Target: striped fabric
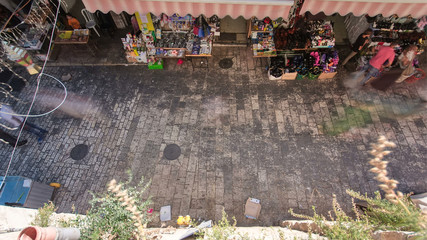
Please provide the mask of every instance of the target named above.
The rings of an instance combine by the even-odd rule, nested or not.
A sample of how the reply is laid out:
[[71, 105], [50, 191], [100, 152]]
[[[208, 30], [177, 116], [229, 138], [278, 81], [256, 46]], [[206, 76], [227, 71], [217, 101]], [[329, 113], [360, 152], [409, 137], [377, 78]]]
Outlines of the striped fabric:
[[124, 11], [130, 14], [132, 14], [137, 11], [142, 14], [150, 12], [156, 15], [160, 15], [162, 13], [169, 15], [176, 13], [182, 16], [189, 14], [196, 16], [203, 14], [208, 17], [215, 15], [222, 18], [228, 15], [234, 18], [241, 16], [247, 19], [253, 16], [260, 18], [269, 17], [276, 20], [278, 17], [287, 18], [293, 1], [276, 1], [279, 3], [263, 4], [259, 0], [260, 4], [250, 3], [252, 4], [232, 3], [225, 3], [228, 1], [222, 1], [222, 3], [203, 2], [193, 1], [184, 1], [180, 2], [176, 1], [156, 1], [134, 0], [83, 0], [86, 9], [92, 12], [99, 10], [105, 13], [111, 11], [118, 13]]
[[335, 13], [339, 13], [341, 15], [345, 15], [352, 12], [355, 16], [359, 16], [365, 14], [372, 16], [376, 15], [381, 14], [386, 17], [391, 15], [396, 14], [400, 17], [406, 16], [410, 14], [415, 18], [419, 18], [427, 14], [427, 3], [420, 3], [420, 1], [413, 1], [409, 0], [405, 1], [388, 2], [384, 2], [380, 0], [361, 2], [363, 1], [343, 1], [313, 0], [305, 0], [302, 8], [301, 13], [302, 14], [306, 12], [311, 12], [312, 14], [316, 14], [323, 11], [326, 15], [330, 15]]

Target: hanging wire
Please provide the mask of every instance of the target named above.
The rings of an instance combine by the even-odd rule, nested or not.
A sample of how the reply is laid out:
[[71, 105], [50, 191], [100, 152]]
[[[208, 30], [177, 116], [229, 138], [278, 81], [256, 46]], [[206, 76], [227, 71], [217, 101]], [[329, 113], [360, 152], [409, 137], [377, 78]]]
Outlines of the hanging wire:
[[[16, 151], [18, 142], [20, 138], [26, 122], [35, 102], [38, 91], [39, 90], [41, 77], [44, 73], [43, 73], [45, 69], [50, 52], [52, 44], [53, 36], [55, 31], [53, 30], [52, 29], [51, 37], [49, 41], [49, 45], [45, 60], [43, 64], [42, 68], [37, 78], [37, 83], [35, 91], [33, 96], [32, 101], [25, 117], [19, 131], [15, 145], [10, 156], [9, 162], [4, 176], [0, 185], [0, 190], [1, 190], [5, 182], [7, 176]], [[58, 19], [58, 16], [61, 4], [61, 0], [58, 0], [58, 6], [56, 12], [54, 24], [56, 27], [56, 23]]]
[[43, 73], [41, 74], [52, 78], [62, 85], [62, 86], [64, 89], [64, 96], [61, 102], [56, 107], [49, 111], [41, 114], [34, 115], [24, 114], [20, 114], [14, 113], [4, 112], [4, 114], [15, 116], [28, 117], [40, 117], [45, 116], [55, 111], [61, 107], [64, 103], [65, 102], [68, 95], [68, 92], [66, 86], [58, 79], [48, 74]]
[[14, 15], [20, 11], [27, 5], [29, 4], [27, 3], [29, 3], [33, 0], [28, 0], [22, 7], [17, 10], [13, 12], [4, 25], [0, 31], [0, 32], [4, 32], [3, 31], [6, 27], [7, 25], [13, 17]]

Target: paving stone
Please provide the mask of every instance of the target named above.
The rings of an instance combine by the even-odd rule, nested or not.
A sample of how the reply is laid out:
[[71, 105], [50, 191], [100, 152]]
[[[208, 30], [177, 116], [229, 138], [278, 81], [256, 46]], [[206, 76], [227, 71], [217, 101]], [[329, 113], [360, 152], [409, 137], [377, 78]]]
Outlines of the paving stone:
[[[345, 211], [351, 211], [351, 204], [344, 190], [348, 188], [370, 195], [378, 189], [367, 164], [369, 145], [382, 133], [398, 145], [388, 157], [390, 175], [400, 182], [399, 189], [406, 192], [427, 192], [425, 157], [427, 150], [427, 113], [418, 111], [424, 107], [419, 102], [418, 91], [414, 85], [402, 83], [384, 93], [367, 88], [357, 91], [345, 90], [339, 82], [346, 74], [339, 72], [337, 79], [322, 82], [311, 80], [285, 81], [269, 81], [264, 68], [256, 65], [246, 48], [216, 48], [208, 69], [177, 68], [173, 62], [165, 63], [172, 66], [170, 70], [152, 71], [143, 66], [89, 66], [47, 67], [47, 73], [59, 77], [67, 73], [72, 74], [72, 80], [65, 83], [70, 94], [71, 109], [87, 113], [81, 118], [75, 118], [60, 112], [29, 120], [51, 131], [40, 145], [33, 136], [25, 132], [22, 137], [30, 140], [28, 144], [17, 150], [9, 174], [28, 176], [40, 181], [61, 183], [63, 187], [59, 189], [55, 201], [61, 212], [70, 212], [73, 203], [79, 212], [84, 212], [89, 206], [89, 191], [103, 192], [108, 181], [114, 178], [124, 181], [127, 177], [126, 170], [131, 169], [137, 179], [142, 176], [153, 181], [145, 196], [153, 196], [155, 211], [164, 205], [171, 205], [173, 220], [179, 215], [192, 214], [193, 218], [220, 218], [222, 209], [235, 216], [239, 225], [273, 224], [290, 216], [287, 210], [292, 207], [301, 213], [309, 213], [312, 205], [316, 205], [319, 213], [327, 214], [334, 192]], [[243, 216], [243, 205], [248, 197], [260, 198], [262, 206], [260, 221], [250, 221]], [[70, 149], [80, 143], [89, 144], [90, 152], [79, 164], [69, 158]], [[176, 143], [183, 149], [181, 157], [173, 161], [166, 161], [162, 155], [165, 145]], [[226, 56], [233, 59], [233, 67], [227, 70], [219, 69], [218, 61]], [[0, 150], [1, 159], [9, 159], [11, 147], [4, 145]], [[24, 112], [29, 104], [10, 102], [18, 112]], [[49, 89], [56, 85], [52, 80], [44, 80], [40, 89]], [[31, 89], [26, 87], [20, 95], [23, 100], [29, 100]], [[7, 161], [1, 161], [0, 174], [6, 173]], [[80, 99], [92, 104], [86, 110]], [[41, 112], [45, 111], [37, 104], [34, 111]], [[34, 76], [30, 78], [30, 87], [35, 85]]]

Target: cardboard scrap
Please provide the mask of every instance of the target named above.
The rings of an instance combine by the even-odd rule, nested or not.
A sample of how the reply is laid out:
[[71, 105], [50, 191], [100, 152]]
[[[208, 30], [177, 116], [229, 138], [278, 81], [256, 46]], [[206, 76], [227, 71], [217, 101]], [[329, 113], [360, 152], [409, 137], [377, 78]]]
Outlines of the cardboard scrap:
[[261, 207], [260, 200], [253, 198], [248, 198], [245, 205], [245, 216], [250, 219], [257, 219], [259, 216], [261, 209]]

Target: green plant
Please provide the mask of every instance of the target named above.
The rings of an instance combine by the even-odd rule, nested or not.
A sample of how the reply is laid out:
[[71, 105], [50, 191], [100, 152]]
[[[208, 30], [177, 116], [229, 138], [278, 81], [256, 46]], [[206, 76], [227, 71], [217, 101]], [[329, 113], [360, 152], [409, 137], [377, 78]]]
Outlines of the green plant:
[[146, 224], [151, 221], [152, 217], [147, 212], [148, 206], [152, 203], [150, 198], [144, 200], [142, 195], [148, 187], [150, 183], [145, 183], [143, 177], [136, 186], [130, 186], [132, 179], [132, 174], [128, 172], [129, 176], [128, 181], [124, 183], [118, 183], [113, 179], [109, 184], [108, 191], [102, 195], [98, 196], [92, 193], [93, 199], [90, 201], [91, 207], [84, 218], [79, 218], [75, 221], [81, 232], [81, 239], [145, 239], [145, 234], [144, 229]]
[[[385, 198], [381, 198], [380, 192], [376, 192], [374, 197], [370, 197], [351, 190], [346, 191], [352, 198], [353, 211], [356, 217], [355, 219], [349, 217], [341, 209], [334, 195], [333, 198], [333, 211], [329, 213], [330, 220], [335, 222], [327, 224], [325, 217], [317, 214], [313, 206], [314, 213], [313, 217], [294, 213], [290, 208], [290, 213], [296, 217], [312, 220], [321, 228], [323, 234], [331, 239], [372, 239], [371, 234], [377, 230], [393, 230], [412, 231], [416, 232], [421, 239], [427, 237], [427, 221], [420, 211], [409, 199], [409, 195], [405, 195], [396, 190], [398, 182], [396, 180], [388, 178], [386, 169], [388, 162], [383, 160], [384, 156], [388, 155], [391, 151], [384, 150], [388, 147], [395, 147], [394, 143], [390, 142], [382, 135], [376, 144], [371, 144], [372, 148], [369, 153], [374, 157], [368, 162], [374, 167], [369, 170], [377, 175], [375, 179], [380, 182], [379, 187], [385, 194]], [[361, 215], [355, 206], [354, 199], [365, 201], [369, 207]]]
[[231, 224], [226, 213], [223, 208], [222, 213], [222, 218], [215, 224], [213, 224], [212, 228], [208, 229], [203, 229], [203, 231], [199, 235], [197, 239], [221, 240], [226, 240], [230, 239], [230, 237], [236, 234], [236, 226], [237, 222], [234, 216], [232, 219], [233, 223]]
[[[311, 220], [319, 226], [322, 231], [321, 233], [330, 239], [345, 240], [349, 239], [356, 240], [364, 240], [371, 239], [370, 234], [371, 232], [369, 228], [367, 223], [364, 218], [352, 219], [342, 210], [334, 195], [332, 205], [333, 211], [329, 213], [329, 220], [334, 222], [328, 222], [328, 219], [322, 215], [316, 213], [315, 207], [313, 207], [313, 217], [305, 215], [293, 213], [293, 209], [288, 210], [291, 214], [296, 217]], [[312, 238], [311, 232], [309, 235], [310, 239]]]
[[52, 214], [56, 211], [55, 204], [54, 206], [53, 202], [49, 201], [48, 203], [45, 203], [43, 207], [39, 208], [37, 214], [35, 215], [35, 219], [30, 223], [33, 225], [43, 227], [47, 227], [51, 225], [52, 220], [51, 219]]

